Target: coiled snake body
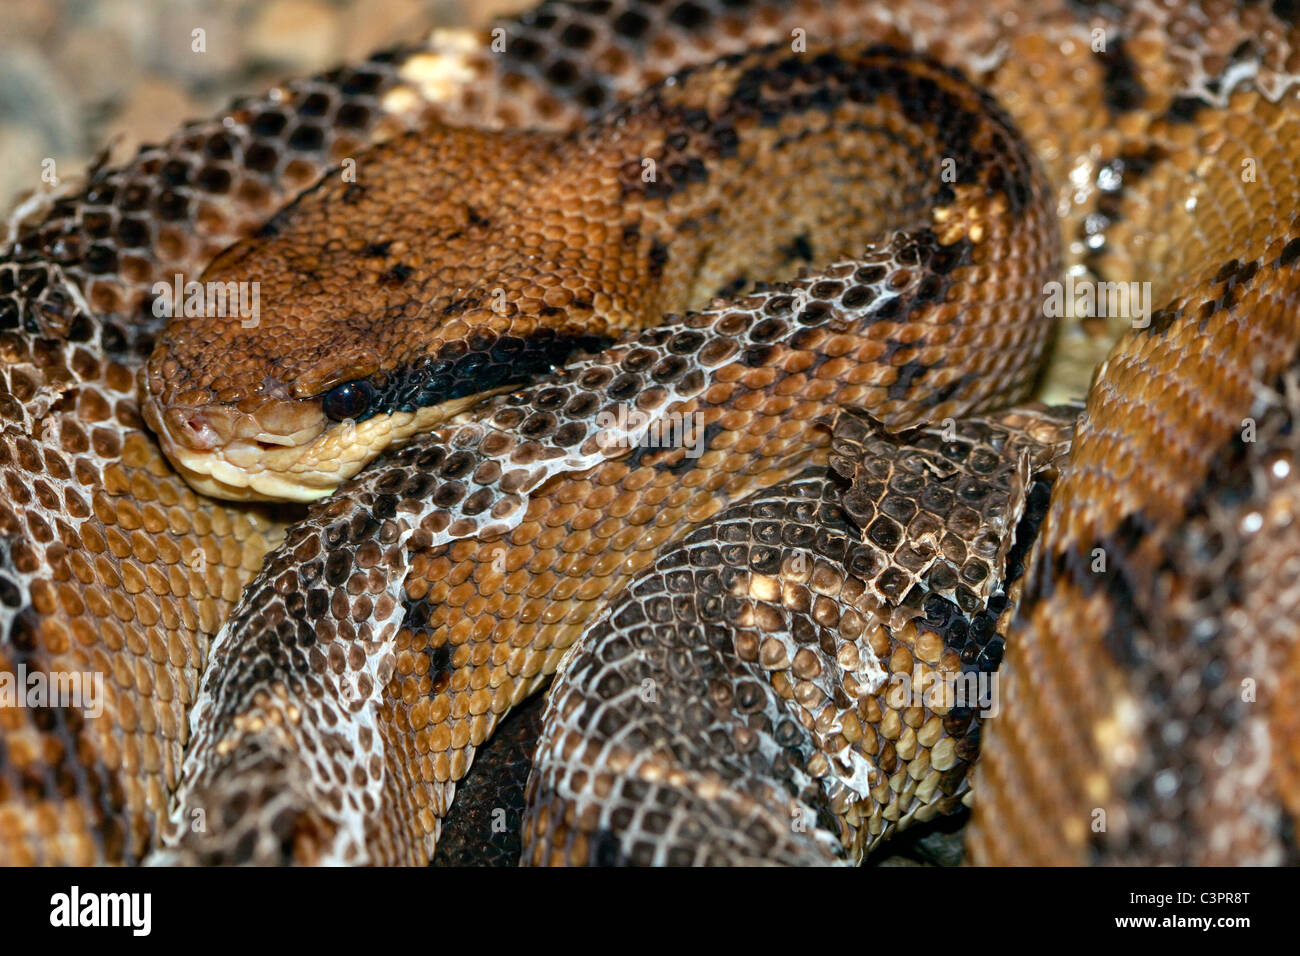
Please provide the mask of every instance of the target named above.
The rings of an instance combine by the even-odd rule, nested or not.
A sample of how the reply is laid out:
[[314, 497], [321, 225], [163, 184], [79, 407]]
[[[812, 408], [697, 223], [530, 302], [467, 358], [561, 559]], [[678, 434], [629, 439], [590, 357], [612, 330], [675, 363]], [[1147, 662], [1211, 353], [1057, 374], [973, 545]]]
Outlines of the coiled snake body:
[[[106, 675], [104, 715], [63, 707], [0, 709], [0, 861], [250, 862], [428, 862], [459, 782], [503, 715], [554, 678], [520, 824], [526, 862], [855, 862], [902, 826], [974, 801], [967, 846], [976, 862], [1281, 862], [1293, 856], [1300, 737], [1285, 701], [1298, 676], [1295, 407], [1299, 33], [1285, 4], [918, 3], [606, 2], [549, 3], [480, 37], [436, 32], [425, 44], [243, 102], [16, 218], [0, 266], [4, 337], [2, 668]], [[1055, 327], [1044, 296], [1059, 281], [1138, 283], [1156, 309], [1131, 316], [1079, 409], [1009, 406], [1030, 394]], [[178, 273], [214, 284], [259, 282], [259, 321], [155, 316], [153, 285]], [[937, 680], [994, 675], [999, 715], [920, 692]], [[305, 509], [217, 498], [311, 500]]]

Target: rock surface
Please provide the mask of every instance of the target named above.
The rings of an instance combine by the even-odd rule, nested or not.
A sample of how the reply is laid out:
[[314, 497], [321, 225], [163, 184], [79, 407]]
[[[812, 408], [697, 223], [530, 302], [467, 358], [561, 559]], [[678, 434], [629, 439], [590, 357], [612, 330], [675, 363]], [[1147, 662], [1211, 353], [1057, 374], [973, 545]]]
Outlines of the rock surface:
[[133, 154], [140, 144], [166, 136], [184, 120], [217, 111], [236, 95], [258, 92], [283, 79], [355, 60], [381, 47], [407, 42], [431, 25], [477, 25], [498, 14], [529, 7], [534, 0], [27, 0], [6, 4], [0, 34], [0, 212], [7, 213], [22, 196], [53, 185], [41, 178], [50, 161], [59, 180], [78, 175], [102, 147], [111, 146], [110, 158], [116, 162]]

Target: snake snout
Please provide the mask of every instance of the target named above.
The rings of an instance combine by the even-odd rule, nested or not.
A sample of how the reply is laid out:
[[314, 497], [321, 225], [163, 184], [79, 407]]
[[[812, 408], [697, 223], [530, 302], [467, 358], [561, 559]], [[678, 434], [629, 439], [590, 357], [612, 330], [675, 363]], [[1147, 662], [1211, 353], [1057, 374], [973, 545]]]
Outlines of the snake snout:
[[173, 439], [193, 451], [210, 451], [228, 443], [234, 435], [229, 422], [224, 416], [212, 414], [209, 410], [185, 406], [169, 408], [164, 414], [167, 429]]

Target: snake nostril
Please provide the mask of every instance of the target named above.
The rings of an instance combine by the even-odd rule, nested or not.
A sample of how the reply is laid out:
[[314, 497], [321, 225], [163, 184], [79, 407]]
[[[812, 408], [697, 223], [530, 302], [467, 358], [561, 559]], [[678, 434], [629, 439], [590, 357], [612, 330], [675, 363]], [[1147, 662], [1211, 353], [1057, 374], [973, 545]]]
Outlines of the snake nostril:
[[171, 433], [178, 442], [195, 451], [208, 451], [222, 444], [222, 437], [202, 410], [190, 408], [170, 409], [165, 416]]
[[217, 436], [215, 430], [198, 414], [188, 416], [186, 423], [189, 431], [189, 436], [200, 449], [209, 449], [215, 446], [217, 442]]

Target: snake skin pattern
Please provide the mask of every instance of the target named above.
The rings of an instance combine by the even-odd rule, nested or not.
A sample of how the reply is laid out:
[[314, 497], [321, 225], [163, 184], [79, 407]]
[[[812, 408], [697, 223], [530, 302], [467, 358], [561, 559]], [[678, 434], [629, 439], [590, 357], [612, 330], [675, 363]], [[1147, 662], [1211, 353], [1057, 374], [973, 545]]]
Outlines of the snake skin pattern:
[[[258, 277], [266, 321], [239, 334], [180, 315], [169, 321], [149, 362], [144, 413], [174, 463], [198, 490], [227, 497], [319, 498], [388, 446], [447, 418], [447, 402], [513, 383], [555, 361], [557, 349], [601, 335], [651, 325], [758, 275], [777, 278], [796, 247], [824, 264], [868, 250], [893, 228], [946, 247], [947, 262], [922, 296], [940, 297], [971, 270], [1014, 254], [1033, 264], [1021, 277], [993, 273], [981, 299], [957, 295], [972, 312], [969, 341], [941, 330], [878, 337], [890, 360], [864, 354], [864, 360], [907, 369], [898, 380], [884, 374], [862, 398], [890, 428], [915, 421], [917, 394], [934, 394], [938, 417], [967, 411], [994, 391], [1017, 395], [1025, 374], [1012, 366], [1039, 353], [1049, 325], [1010, 317], [1055, 269], [1045, 186], [1000, 113], [948, 74], [891, 52], [848, 47], [800, 56], [780, 50], [738, 56], [680, 75], [566, 137], [470, 134], [459, 128], [401, 137], [366, 155], [364, 185], [331, 179], [279, 215], [271, 235], [235, 246], [204, 274], [222, 285]], [[335, 425], [330, 392], [364, 387], [371, 400]], [[436, 170], [448, 180], [440, 191], [411, 170]], [[942, 117], [942, 137], [926, 136], [920, 126], [933, 115]], [[943, 373], [924, 350], [944, 343]], [[754, 237], [743, 246], [727, 240], [738, 233]], [[952, 165], [952, 184], [934, 173]], [[427, 205], [430, 217], [402, 214]], [[990, 327], [1007, 330], [993, 344]]]
[[523, 843], [529, 863], [585, 859], [598, 864], [682, 865], [823, 864], [843, 857], [857, 861], [898, 828], [956, 808], [969, 791], [967, 772], [977, 752], [982, 718], [977, 676], [997, 670], [1005, 640], [994, 628], [1014, 608], [1007, 592], [1022, 571], [1023, 550], [1013, 549], [1022, 515], [1028, 520], [1020, 541], [1031, 542], [1047, 491], [1039, 486], [1039, 509], [1028, 509], [1031, 493], [1065, 448], [1074, 417], [1016, 414], [988, 423], [970, 419], [952, 437], [930, 429], [905, 445], [879, 435], [862, 412], [843, 412], [835, 426], [830, 476], [820, 467], [735, 505], [673, 546], [631, 584], [581, 640], [552, 689], [532, 775]]
[[[1282, 3], [906, 3], [599, 0], [548, 4], [481, 35], [436, 31], [424, 44], [269, 92], [17, 212], [1, 252], [0, 673], [102, 673], [102, 715], [71, 707], [0, 707], [0, 862], [359, 862], [427, 863], [475, 755], [503, 718], [559, 672], [545, 708], [520, 836], [527, 863], [855, 861], [900, 827], [975, 799], [968, 844], [974, 862], [1282, 862], [1294, 859], [1300, 744], [1289, 694], [1298, 684], [1294, 445], [1300, 32]], [[1059, 278], [1150, 283], [1150, 321], [1110, 316], [1121, 336], [1095, 377], [1070, 448], [1059, 411], [992, 412], [1029, 394], [1053, 333], [1044, 286]], [[255, 468], [289, 437], [325, 442], [316, 460], [344, 461], [300, 495], [268, 484], [257, 495], [320, 500], [303, 507], [219, 502], [190, 488], [231, 495], [230, 474], [195, 469], [215, 447], [243, 441], [236, 465]], [[261, 324], [162, 322], [151, 290], [176, 276], [266, 280]], [[1000, 713], [991, 722], [940, 701], [890, 699], [890, 679], [996, 671]], [[341, 432], [329, 423], [328, 390], [361, 379], [378, 397]], [[698, 421], [703, 453], [653, 445], [652, 425]], [[505, 293], [497, 312], [469, 289]]]

